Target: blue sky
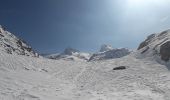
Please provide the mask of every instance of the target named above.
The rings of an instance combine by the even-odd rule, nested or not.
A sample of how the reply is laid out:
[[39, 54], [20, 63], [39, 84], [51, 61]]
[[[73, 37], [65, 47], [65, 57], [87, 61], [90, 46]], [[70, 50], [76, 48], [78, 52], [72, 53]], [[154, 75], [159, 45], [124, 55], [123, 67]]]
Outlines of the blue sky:
[[16, 35], [22, 38], [26, 41], [38, 52], [43, 53], [61, 52], [64, 48], [69, 47], [77, 48], [79, 50], [84, 51], [93, 52], [98, 50], [102, 44], [111, 44], [114, 48], [125, 47], [132, 49], [135, 49], [141, 41], [145, 39], [148, 35], [153, 33], [162, 31], [170, 28], [170, 0], [0, 0], [0, 24], [6, 27], [10, 31]]

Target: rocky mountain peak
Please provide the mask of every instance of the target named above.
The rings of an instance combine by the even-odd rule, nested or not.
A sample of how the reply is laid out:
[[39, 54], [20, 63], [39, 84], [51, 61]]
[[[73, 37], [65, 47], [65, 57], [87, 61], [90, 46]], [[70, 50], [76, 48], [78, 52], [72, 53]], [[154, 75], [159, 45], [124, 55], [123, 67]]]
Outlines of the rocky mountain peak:
[[103, 44], [101, 47], [100, 52], [103, 52], [108, 51], [113, 49], [111, 45], [109, 45]]
[[39, 56], [38, 53], [34, 52], [34, 51], [31, 46], [30, 46], [23, 40], [17, 37], [13, 34], [3, 28], [4, 27], [0, 25], [0, 50], [8, 53], [11, 54], [23, 55], [28, 56], [37, 57]]
[[72, 55], [72, 54], [77, 52], [78, 53], [80, 51], [69, 47], [64, 50], [64, 54], [68, 55]]
[[166, 30], [166, 31], [161, 32], [157, 34], [152, 34], [148, 36], [146, 40], [141, 43], [138, 48], [138, 51], [140, 51], [140, 53], [148, 57], [152, 57], [159, 56], [157, 57], [164, 61], [166, 61], [166, 62], [170, 60], [170, 30]]

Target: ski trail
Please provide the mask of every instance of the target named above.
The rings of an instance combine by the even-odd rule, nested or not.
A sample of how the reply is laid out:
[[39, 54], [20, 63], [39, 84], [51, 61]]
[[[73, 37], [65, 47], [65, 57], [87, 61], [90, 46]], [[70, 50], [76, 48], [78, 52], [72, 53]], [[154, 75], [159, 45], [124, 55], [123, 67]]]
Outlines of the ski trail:
[[86, 67], [84, 67], [78, 75], [77, 74], [73, 80], [74, 80], [75, 83], [79, 77], [86, 71]]

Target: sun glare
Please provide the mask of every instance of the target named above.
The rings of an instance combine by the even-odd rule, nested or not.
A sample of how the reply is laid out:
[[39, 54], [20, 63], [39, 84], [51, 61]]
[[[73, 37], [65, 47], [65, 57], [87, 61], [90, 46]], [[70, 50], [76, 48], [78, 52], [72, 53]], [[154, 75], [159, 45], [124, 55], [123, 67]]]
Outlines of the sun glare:
[[128, 3], [131, 4], [136, 5], [140, 5], [148, 1], [146, 0], [129, 0]]
[[160, 5], [170, 3], [170, 0], [126, 0], [128, 1], [128, 5], [131, 6], [139, 7], [149, 5]]

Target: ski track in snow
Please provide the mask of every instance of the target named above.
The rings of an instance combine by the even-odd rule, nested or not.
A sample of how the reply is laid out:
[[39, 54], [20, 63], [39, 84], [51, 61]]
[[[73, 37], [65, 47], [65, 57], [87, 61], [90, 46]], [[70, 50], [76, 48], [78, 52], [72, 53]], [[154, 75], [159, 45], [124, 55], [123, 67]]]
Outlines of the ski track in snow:
[[[52, 60], [47, 59], [43, 58], [36, 58], [21, 56], [14, 55], [10, 55], [0, 51], [0, 100], [170, 100], [170, 74], [168, 69], [163, 65], [161, 65], [154, 61], [143, 59], [136, 59], [133, 54], [120, 59], [101, 61], [90, 62], [76, 61]], [[124, 70], [120, 70], [114, 71], [112, 69], [119, 66], [128, 66], [128, 68]]]

